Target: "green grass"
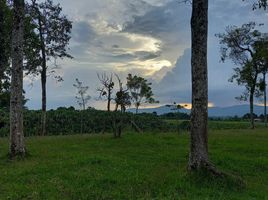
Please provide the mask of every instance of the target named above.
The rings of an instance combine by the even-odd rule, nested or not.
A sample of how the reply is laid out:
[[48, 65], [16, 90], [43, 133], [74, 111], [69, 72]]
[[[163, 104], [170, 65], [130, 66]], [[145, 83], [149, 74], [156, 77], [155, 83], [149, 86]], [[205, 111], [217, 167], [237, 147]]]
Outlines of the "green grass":
[[31, 155], [24, 160], [16, 161], [8, 161], [6, 157], [8, 139], [0, 139], [0, 199], [22, 200], [27, 199], [71, 199], [75, 200], [92, 199], [183, 199], [201, 200], [206, 199], [221, 200], [237, 199], [250, 200], [258, 199], [263, 200], [268, 199], [268, 131], [263, 129], [254, 131], [248, 130], [211, 131], [209, 147], [211, 158], [219, 169], [242, 178], [242, 183], [233, 178], [223, 179], [213, 177], [205, 173], [195, 174], [189, 174], [186, 169], [188, 156], [189, 140], [187, 134], [125, 134], [122, 139], [112, 139], [110, 135], [99, 135], [93, 136], [85, 135], [50, 137], [36, 137], [27, 139], [27, 148]]
[[[208, 123], [208, 128], [211, 130], [226, 130], [243, 129], [250, 129], [251, 125], [249, 121], [213, 121], [209, 120]], [[172, 124], [176, 124], [178, 125], [187, 120], [164, 120], [167, 122]], [[265, 124], [261, 122], [255, 122], [255, 126], [258, 128], [265, 128]]]

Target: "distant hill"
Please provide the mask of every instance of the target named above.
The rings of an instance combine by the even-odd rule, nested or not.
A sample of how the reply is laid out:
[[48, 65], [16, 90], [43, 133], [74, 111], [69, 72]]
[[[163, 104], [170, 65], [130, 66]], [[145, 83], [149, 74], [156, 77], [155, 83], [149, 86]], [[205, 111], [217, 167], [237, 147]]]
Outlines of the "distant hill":
[[[236, 106], [224, 107], [213, 107], [209, 108], [209, 117], [231, 117], [236, 116], [241, 117], [247, 113], [249, 113], [249, 105], [234, 105]], [[139, 113], [151, 113], [155, 112], [159, 115], [160, 115], [172, 112], [178, 112], [171, 107], [165, 106], [159, 106], [161, 107], [151, 108], [147, 108], [139, 109]], [[258, 115], [264, 114], [263, 113], [263, 106], [259, 106], [255, 105], [254, 108], [254, 113]], [[190, 114], [190, 110], [188, 109], [181, 109], [180, 112]], [[129, 112], [135, 113], [135, 109], [128, 109], [128, 113]]]

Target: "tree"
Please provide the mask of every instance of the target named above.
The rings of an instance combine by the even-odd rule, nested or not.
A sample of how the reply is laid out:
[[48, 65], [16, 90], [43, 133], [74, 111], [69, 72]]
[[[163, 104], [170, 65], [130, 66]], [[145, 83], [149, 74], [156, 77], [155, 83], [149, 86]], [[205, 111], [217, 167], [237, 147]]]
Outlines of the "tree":
[[128, 88], [130, 92], [131, 98], [135, 106], [136, 110], [136, 115], [138, 112], [138, 110], [141, 105], [141, 104], [146, 103], [151, 103], [149, 104], [157, 103], [159, 102], [155, 100], [153, 96], [154, 96], [151, 86], [152, 84], [150, 83], [145, 79], [141, 77], [136, 76], [132, 76], [132, 74], [128, 74], [127, 81], [127, 88]]
[[[114, 136], [114, 138], [120, 138], [122, 133], [122, 131], [124, 124], [124, 119], [125, 115], [126, 107], [131, 105], [131, 98], [129, 94], [128, 89], [124, 89], [123, 86], [123, 84], [120, 78], [116, 73], [115, 75], [118, 81], [119, 87], [119, 91], [116, 92], [115, 101], [116, 107], [115, 105], [115, 110], [112, 115], [111, 126], [113, 130]], [[120, 112], [118, 112], [118, 108], [120, 107]]]
[[25, 148], [23, 128], [23, 51], [24, 29], [25, 3], [24, 0], [14, 0], [13, 16], [12, 47], [12, 58], [11, 81], [11, 88], [10, 111], [10, 149], [9, 151], [11, 159], [17, 156], [24, 156], [26, 151]]
[[76, 83], [72, 85], [77, 89], [77, 96], [75, 97], [77, 100], [78, 105], [84, 110], [85, 110], [88, 103], [91, 98], [91, 96], [87, 94], [89, 88], [88, 86], [84, 86], [82, 82], [77, 78], [76, 81]]
[[256, 51], [255, 56], [256, 61], [259, 66], [262, 76], [262, 78], [260, 78], [258, 86], [261, 93], [264, 97], [264, 120], [266, 128], [267, 126], [267, 96], [266, 91], [267, 89], [266, 76], [268, 69], [268, 39], [267, 34], [264, 34], [264, 35], [260, 40], [255, 42], [254, 47]]
[[[39, 57], [36, 62], [40, 61], [40, 66], [37, 68], [35, 67], [29, 71], [33, 74], [41, 76], [42, 96], [42, 135], [46, 135], [46, 85], [48, 73], [49, 73], [48, 68], [49, 68], [47, 63], [55, 61], [59, 58], [61, 59], [66, 58], [72, 58], [72, 56], [67, 52], [69, 43], [71, 36], [72, 22], [68, 20], [66, 16], [62, 14], [62, 9], [60, 4], [53, 4], [52, 0], [46, 0], [42, 3], [37, 3], [36, 0], [32, 0], [29, 9], [29, 13], [35, 25], [35, 32], [38, 33], [39, 39]], [[54, 76], [60, 81], [63, 80], [58, 76]], [[55, 72], [55, 68], [50, 71], [51, 73]], [[56, 63], [54, 66], [57, 67]]]
[[192, 5], [192, 16], [191, 20], [192, 40], [192, 56], [191, 60], [192, 68], [192, 100], [191, 123], [191, 140], [189, 160], [188, 167], [190, 171], [199, 170], [203, 168], [210, 170], [214, 173], [216, 170], [211, 166], [213, 165], [209, 162], [208, 151], [208, 134], [207, 130], [208, 114], [208, 83], [207, 60], [207, 48], [208, 26], [208, 0], [193, 0]]
[[[12, 26], [13, 22], [12, 13], [12, 5], [5, 0], [0, 0], [0, 108], [10, 109], [10, 83], [11, 69], [10, 65], [12, 46], [11, 35], [12, 37]], [[33, 68], [33, 66], [36, 66], [36, 57], [38, 57], [38, 52], [35, 50], [38, 49], [38, 38], [35, 32], [34, 33], [34, 28], [30, 18], [27, 14], [27, 8], [26, 10], [26, 15], [24, 18], [24, 29], [23, 52], [23, 57], [24, 69]], [[23, 104], [25, 104], [27, 100], [23, 99]]]
[[[91, 96], [87, 94], [88, 92], [89, 87], [88, 86], [84, 86], [82, 82], [77, 78], [76, 81], [76, 83], [72, 85], [77, 89], [77, 96], [75, 97], [77, 100], [77, 102], [80, 107], [84, 112], [86, 109], [86, 107], [88, 103], [91, 98]], [[81, 124], [80, 132], [82, 135], [83, 131], [84, 123], [83, 117], [83, 113], [81, 111]]]
[[0, 107], [3, 108], [9, 108], [10, 96], [10, 63], [9, 61], [11, 56], [11, 52], [12, 20], [12, 13], [11, 9], [7, 6], [6, 0], [0, 0]]
[[[257, 1], [253, 3], [253, 10], [258, 9], [264, 8], [262, 9], [266, 10], [268, 3], [267, 5], [267, 0], [255, 0]], [[242, 0], [244, 1], [246, 0]]]
[[111, 107], [112, 95], [114, 87], [115, 83], [114, 85], [113, 79], [113, 75], [111, 73], [110, 77], [105, 73], [100, 74], [102, 75], [98, 74], [97, 75], [99, 80], [101, 84], [101, 87], [96, 89], [98, 91], [100, 95], [99, 94], [99, 99], [106, 99], [107, 101], [107, 111], [110, 112], [111, 108], [109, 107]]
[[10, 10], [7, 4], [6, 5], [6, 0], [0, 0], [0, 80], [1, 80], [0, 84], [0, 88], [1, 88], [3, 79], [6, 79], [6, 75], [5, 72], [9, 65], [9, 59], [11, 55], [11, 45], [12, 21], [12, 13], [11, 8]]
[[238, 99], [247, 101], [249, 97], [250, 104], [251, 122], [251, 127], [254, 128], [254, 96], [258, 96], [257, 83], [260, 72], [260, 67], [258, 64], [258, 57], [256, 53], [255, 43], [260, 40], [262, 34], [257, 30], [255, 28], [256, 24], [254, 22], [250, 22], [250, 23], [242, 25], [241, 27], [234, 26], [230, 26], [226, 28], [226, 33], [219, 34], [215, 35], [220, 38], [222, 61], [229, 59], [237, 66], [234, 70], [234, 74], [229, 81], [236, 81], [238, 85], [244, 85], [246, 89], [245, 91]]
[[119, 90], [116, 94], [115, 100], [116, 106], [115, 111], [117, 111], [119, 106], [120, 106], [121, 110], [121, 112], [125, 112], [127, 106], [131, 106], [131, 96], [129, 94], [128, 89], [124, 89], [123, 86], [123, 84], [119, 76], [117, 74], [115, 75], [117, 78], [119, 86]]

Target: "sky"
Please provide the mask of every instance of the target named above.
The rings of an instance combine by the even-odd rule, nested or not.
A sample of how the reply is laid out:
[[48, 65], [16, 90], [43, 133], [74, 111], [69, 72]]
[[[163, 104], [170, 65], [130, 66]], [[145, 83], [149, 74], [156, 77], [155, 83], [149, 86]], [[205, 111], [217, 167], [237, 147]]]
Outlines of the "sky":
[[[191, 57], [191, 33], [190, 26], [191, 8], [190, 4], [179, 3], [179, 0], [75, 0], [54, 0], [63, 6], [63, 12], [73, 23], [72, 38], [70, 42], [69, 51], [74, 58], [70, 59], [59, 60], [57, 72], [65, 81], [58, 83], [51, 75], [48, 79], [47, 88], [47, 103], [48, 109], [54, 109], [61, 106], [71, 106], [78, 107], [75, 99], [76, 91], [73, 85], [77, 77], [83, 84], [89, 86], [89, 93], [92, 98], [88, 105], [100, 109], [105, 109], [105, 102], [97, 100], [99, 95], [96, 90], [100, 86], [97, 74], [106, 73], [106, 74], [117, 73], [124, 82], [128, 73], [130, 73], [144, 77], [153, 83], [152, 87], [156, 99], [160, 101], [160, 105], [169, 104], [175, 102], [189, 105], [191, 101], [191, 67], [190, 63]], [[244, 87], [239, 87], [228, 81], [233, 72], [234, 65], [230, 62], [220, 63], [220, 48], [219, 41], [215, 34], [224, 32], [227, 25], [240, 25], [253, 21], [265, 24], [259, 29], [264, 32], [268, 32], [268, 12], [262, 10], [252, 11], [252, 0], [211, 0], [209, 5], [208, 65], [209, 71], [209, 101], [211, 106], [223, 107], [240, 104], [235, 98], [243, 92]], [[31, 109], [41, 109], [41, 87], [39, 78], [26, 77], [24, 85], [28, 101], [27, 106]]]

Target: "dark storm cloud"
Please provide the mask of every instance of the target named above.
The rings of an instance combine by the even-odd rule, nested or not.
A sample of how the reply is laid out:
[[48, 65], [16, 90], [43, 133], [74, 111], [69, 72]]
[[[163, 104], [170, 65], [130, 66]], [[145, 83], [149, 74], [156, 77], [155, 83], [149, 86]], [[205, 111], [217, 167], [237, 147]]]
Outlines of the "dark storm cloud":
[[111, 46], [113, 47], [111, 48], [115, 48], [116, 49], [120, 47], [120, 46], [115, 44]]
[[96, 33], [94, 29], [91, 25], [84, 21], [78, 21], [80, 22], [75, 22], [73, 27], [72, 34], [72, 40], [74, 40], [74, 41], [82, 44], [86, 43], [90, 43], [91, 42], [95, 39], [97, 34]]
[[132, 22], [127, 22], [124, 26], [123, 31], [126, 32], [136, 33], [140, 34], [149, 35], [153, 36], [158, 37], [166, 33], [172, 32], [180, 30], [180, 27], [182, 27], [181, 18], [184, 14], [189, 15], [188, 11], [184, 9], [184, 10], [181, 8], [177, 1], [173, 1], [163, 6], [156, 6], [144, 15], [142, 16], [136, 16]]
[[[71, 54], [76, 58], [71, 61], [64, 62], [64, 81], [62, 87], [55, 87], [50, 83], [51, 88], [48, 92], [48, 98], [51, 103], [49, 107], [61, 105], [62, 99], [70, 99], [65, 104], [66, 106], [75, 104], [73, 83], [76, 77], [81, 78], [86, 84], [90, 85], [92, 97], [96, 93], [95, 89], [98, 84], [96, 73], [106, 69], [109, 72], [116, 72], [120, 68], [123, 78], [129, 73], [137, 74], [143, 76], [150, 70], [150, 66], [146, 66], [143, 61], [153, 60], [157, 61], [166, 60], [175, 63], [173, 69], [168, 66], [164, 66], [156, 73], [158, 78], [158, 83], [154, 82], [153, 87], [158, 99], [163, 103], [180, 102], [191, 102], [191, 54], [190, 50], [191, 32], [190, 27], [191, 5], [179, 4], [177, 0], [135, 0], [131, 1], [121, 0], [81, 0], [77, 1], [67, 0], [58, 0], [64, 8], [69, 11], [68, 15], [72, 16], [74, 21], [72, 34], [71, 47]], [[219, 42], [214, 34], [224, 32], [226, 26], [231, 25], [239, 25], [252, 21], [265, 24], [262, 28], [262, 32], [268, 32], [267, 27], [267, 12], [259, 10], [253, 12], [249, 1], [235, 0], [216, 0], [209, 3], [209, 36], [208, 41], [209, 47], [208, 54], [209, 76], [209, 100], [220, 106], [230, 105], [239, 103], [234, 98], [243, 92], [243, 87], [239, 87], [227, 81], [233, 72], [233, 65], [230, 61], [224, 64], [219, 62], [220, 58], [219, 51]], [[146, 45], [142, 46], [143, 40], [131, 40], [131, 35], [135, 39], [135, 35], [142, 36], [161, 41], [161, 46], [154, 51], [146, 49]], [[39, 91], [40, 86], [37, 84], [29, 95], [29, 89], [26, 89], [26, 96], [32, 100], [29, 103], [30, 107], [41, 107], [33, 105], [36, 101], [40, 102]], [[156, 76], [146, 77], [155, 80]]]

